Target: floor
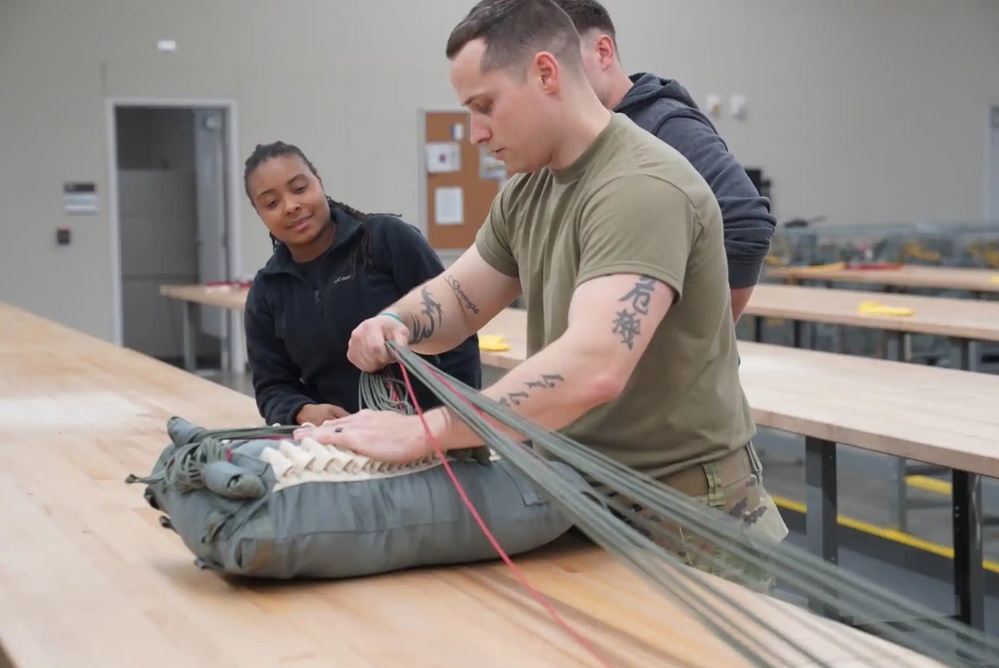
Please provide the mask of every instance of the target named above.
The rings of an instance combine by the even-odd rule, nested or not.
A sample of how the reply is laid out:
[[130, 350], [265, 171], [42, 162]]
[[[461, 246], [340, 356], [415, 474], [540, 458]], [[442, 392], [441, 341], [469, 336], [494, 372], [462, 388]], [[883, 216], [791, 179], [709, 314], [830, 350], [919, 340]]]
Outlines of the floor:
[[[895, 462], [892, 458], [840, 445], [838, 456], [838, 472], [840, 516], [886, 530], [897, 527], [897, 514], [893, 512]], [[883, 560], [879, 550], [860, 552], [840, 546], [840, 565], [843, 569], [880, 584], [895, 592], [928, 606], [942, 614], [951, 614], [953, 606], [952, 580], [946, 566], [937, 578], [919, 570]], [[764, 464], [765, 478], [768, 489], [780, 502], [800, 506], [805, 501], [804, 450], [803, 438], [763, 428], [755, 441]], [[908, 515], [908, 535], [943, 548], [952, 547], [950, 511], [946, 495], [910, 487], [907, 495], [912, 506], [929, 501], [939, 503], [936, 507], [910, 508]], [[204, 376], [231, 388], [252, 396], [252, 386], [247, 375], [199, 372]], [[985, 527], [983, 535], [985, 558], [999, 573], [999, 527]], [[999, 591], [986, 591], [986, 632], [999, 636]], [[985, 515], [999, 515], [999, 482], [988, 478], [982, 486]], [[789, 541], [804, 546], [804, 534], [793, 530]], [[496, 380], [488, 375], [483, 380], [488, 384]], [[880, 543], [890, 547], [891, 540]]]

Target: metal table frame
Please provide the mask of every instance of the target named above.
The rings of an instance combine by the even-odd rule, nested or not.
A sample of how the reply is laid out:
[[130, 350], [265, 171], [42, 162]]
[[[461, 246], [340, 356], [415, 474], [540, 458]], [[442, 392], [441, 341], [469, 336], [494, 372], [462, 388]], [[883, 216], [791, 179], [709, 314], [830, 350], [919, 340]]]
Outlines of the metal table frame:
[[[953, 516], [955, 618], [979, 630], [984, 630], [984, 575], [982, 539], [981, 475], [953, 469], [952, 502]], [[821, 438], [806, 437], [805, 471], [807, 488], [806, 527], [806, 539], [812, 552], [832, 563], [838, 563], [837, 517], [838, 513], [837, 444]], [[835, 616], [835, 612], [813, 601], [810, 607], [824, 614]]]

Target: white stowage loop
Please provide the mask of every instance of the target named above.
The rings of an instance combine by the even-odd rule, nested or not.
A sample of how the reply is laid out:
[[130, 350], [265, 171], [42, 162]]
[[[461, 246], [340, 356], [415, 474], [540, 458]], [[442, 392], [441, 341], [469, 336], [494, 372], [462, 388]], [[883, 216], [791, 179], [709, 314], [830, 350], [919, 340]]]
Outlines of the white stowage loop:
[[338, 449], [334, 446], [321, 444], [310, 438], [305, 438], [299, 445], [283, 439], [276, 448], [267, 446], [260, 454], [260, 459], [270, 465], [276, 477], [275, 491], [294, 485], [310, 482], [350, 482], [392, 477], [414, 473], [439, 466], [440, 462], [434, 454], [407, 464], [394, 464], [378, 461], [362, 455]]
[[313, 439], [305, 438], [300, 446], [314, 456], [309, 467], [309, 471], [316, 472], [323, 471], [333, 458], [333, 455], [323, 446]]
[[265, 448], [260, 455], [260, 459], [270, 465], [277, 479], [279, 480], [286, 476], [289, 471], [293, 468], [294, 464], [277, 450], [272, 448]]
[[309, 468], [314, 460], [315, 456], [303, 448], [296, 446], [289, 441], [281, 441], [279, 448], [280, 452], [289, 460], [294, 464], [293, 470], [295, 475], [300, 476]]

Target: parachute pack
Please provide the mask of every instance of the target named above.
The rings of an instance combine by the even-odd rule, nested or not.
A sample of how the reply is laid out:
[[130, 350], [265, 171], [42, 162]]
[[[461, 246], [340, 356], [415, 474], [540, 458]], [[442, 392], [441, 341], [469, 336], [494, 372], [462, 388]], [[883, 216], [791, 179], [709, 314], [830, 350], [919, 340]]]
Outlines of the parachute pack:
[[[385, 464], [308, 439], [294, 441], [287, 427], [210, 431], [176, 416], [166, 423], [170, 441], [159, 457], [149, 477], [129, 476], [128, 483], [146, 483], [145, 500], [162, 513], [161, 524], [174, 530], [196, 557], [195, 564], [228, 574], [272, 579], [356, 577], [422, 566], [467, 563], [496, 558], [497, 553], [467, 507], [437, 456], [404, 465]], [[449, 466], [474, 507], [507, 555], [523, 553], [552, 542], [572, 526], [573, 520], [546, 491], [495, 456], [449, 459]], [[581, 490], [588, 485], [572, 467], [552, 461], [552, 469]]]

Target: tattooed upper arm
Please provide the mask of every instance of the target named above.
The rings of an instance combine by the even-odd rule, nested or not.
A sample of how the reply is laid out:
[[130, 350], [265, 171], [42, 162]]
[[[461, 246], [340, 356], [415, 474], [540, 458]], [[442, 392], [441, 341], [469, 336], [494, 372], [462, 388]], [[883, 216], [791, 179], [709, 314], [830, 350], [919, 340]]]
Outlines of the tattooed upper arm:
[[629, 348], [633, 349], [637, 337], [642, 335], [642, 320], [649, 315], [649, 308], [653, 294], [656, 289], [656, 280], [647, 276], [639, 276], [624, 295], [618, 300], [622, 307], [615, 315], [613, 322], [613, 332], [621, 337], [621, 342]]
[[487, 263], [479, 253], [476, 247], [472, 246], [462, 256], [449, 266], [441, 276], [442, 283], [434, 283], [435, 297], [441, 300], [449, 321], [453, 313], [461, 316], [471, 332], [477, 331], [506, 307], [520, 294], [520, 283], [517, 277], [505, 275]]
[[432, 294], [428, 285], [424, 285], [420, 291], [422, 309], [417, 315], [413, 316], [409, 324], [411, 344], [416, 344], [430, 338], [440, 328], [443, 318], [443, 309], [441, 304]]
[[448, 284], [454, 293], [462, 307], [468, 311], [475, 314], [479, 314], [479, 308], [464, 291], [458, 278], [452, 274], [448, 274], [446, 278]]
[[674, 299], [675, 292], [669, 285], [652, 277], [636, 274], [614, 274], [587, 281], [578, 287], [573, 297], [569, 315], [569, 329], [576, 332], [587, 340], [587, 345], [600, 347], [600, 354], [623, 355], [636, 361], [644, 351], [666, 314]]
[[520, 292], [518, 278], [503, 275], [484, 261], [473, 246], [442, 273], [406, 294], [396, 305], [399, 317], [405, 322], [410, 335], [409, 344], [420, 347], [417, 353], [440, 354], [451, 350], [466, 340], [509, 304]]

